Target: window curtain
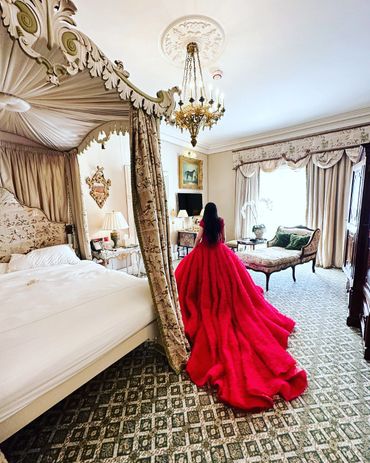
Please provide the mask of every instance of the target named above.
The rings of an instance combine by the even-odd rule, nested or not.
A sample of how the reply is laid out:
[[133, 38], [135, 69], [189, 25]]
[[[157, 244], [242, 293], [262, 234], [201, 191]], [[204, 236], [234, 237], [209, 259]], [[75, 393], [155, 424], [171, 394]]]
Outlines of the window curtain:
[[[306, 218], [307, 226], [311, 228], [320, 228], [322, 233], [316, 260], [317, 265], [325, 268], [336, 267], [340, 268], [343, 263], [343, 251], [348, 192], [351, 176], [352, 163], [350, 153], [344, 154], [343, 150], [341, 151], [324, 153], [312, 156], [306, 167], [307, 183], [307, 197]], [[356, 156], [357, 152], [353, 154]]]
[[91, 250], [89, 242], [87, 214], [85, 208], [83, 198], [79, 165], [76, 153], [72, 152], [65, 156], [66, 168], [66, 173], [68, 188], [68, 195], [72, 224], [73, 222], [75, 228], [74, 233], [77, 241], [77, 245], [82, 259], [92, 259]]
[[255, 165], [244, 165], [237, 169], [236, 176], [235, 201], [235, 237], [236, 239], [248, 237], [251, 233], [251, 229], [254, 224], [254, 217], [253, 219], [251, 208], [246, 206], [244, 209], [244, 213], [242, 213], [242, 209], [246, 202], [257, 201], [259, 197], [260, 171], [259, 167]]
[[131, 158], [132, 192], [136, 229], [156, 311], [158, 315], [158, 324], [168, 359], [171, 366], [176, 372], [180, 371], [187, 361], [187, 342], [185, 337], [181, 313], [179, 305], [176, 284], [173, 272], [169, 235], [169, 224], [167, 206], [160, 155], [160, 149], [158, 136], [159, 126], [159, 120], [153, 116], [147, 114], [141, 109], [132, 108], [131, 117]]
[[31, 207], [36, 207], [40, 209], [45, 213], [49, 220], [57, 222], [68, 222], [68, 200], [65, 170], [65, 160], [64, 153], [40, 148], [30, 147], [18, 144], [8, 142], [0, 141], [0, 186], [9, 190], [24, 204]]

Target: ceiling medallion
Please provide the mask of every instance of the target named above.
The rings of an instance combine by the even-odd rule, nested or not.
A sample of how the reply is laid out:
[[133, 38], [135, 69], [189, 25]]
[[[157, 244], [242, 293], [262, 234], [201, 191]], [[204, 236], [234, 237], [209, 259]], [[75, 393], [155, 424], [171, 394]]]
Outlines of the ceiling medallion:
[[196, 15], [192, 15], [179, 18], [171, 23], [163, 33], [160, 41], [162, 51], [165, 57], [178, 67], [184, 67], [184, 50], [189, 43], [193, 42], [197, 43], [202, 59], [203, 64], [208, 66], [215, 63], [222, 52], [224, 47], [225, 37], [223, 29], [215, 20], [205, 16]]
[[187, 43], [185, 64], [181, 92], [181, 96], [176, 108], [171, 115], [166, 117], [166, 122], [179, 128], [182, 132], [184, 129], [189, 131], [191, 138], [191, 143], [194, 148], [197, 143], [197, 139], [200, 129], [212, 128], [224, 114], [225, 110], [223, 96], [217, 92], [214, 100], [211, 87], [208, 95], [204, 84], [198, 46], [196, 42]]
[[12, 112], [16, 112], [20, 113], [27, 112], [30, 108], [31, 110], [31, 105], [26, 101], [20, 98], [10, 94], [2, 92], [0, 92], [0, 110], [4, 109], [5, 110]]

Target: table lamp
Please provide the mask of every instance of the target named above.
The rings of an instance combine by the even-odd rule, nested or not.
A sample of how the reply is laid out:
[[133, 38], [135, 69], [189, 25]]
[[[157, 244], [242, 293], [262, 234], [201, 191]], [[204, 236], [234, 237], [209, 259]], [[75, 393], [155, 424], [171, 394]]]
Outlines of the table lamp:
[[203, 207], [199, 215], [202, 217], [203, 217], [204, 213], [204, 209]]
[[182, 228], [184, 228], [184, 219], [187, 218], [188, 218], [188, 214], [186, 210], [182, 209], [183, 210], [179, 210], [177, 217], [182, 219]]
[[117, 247], [118, 238], [118, 234], [117, 230], [128, 229], [129, 227], [126, 220], [121, 212], [111, 211], [113, 212], [106, 213], [104, 218], [103, 229], [111, 231], [111, 238], [114, 244], [113, 249]]

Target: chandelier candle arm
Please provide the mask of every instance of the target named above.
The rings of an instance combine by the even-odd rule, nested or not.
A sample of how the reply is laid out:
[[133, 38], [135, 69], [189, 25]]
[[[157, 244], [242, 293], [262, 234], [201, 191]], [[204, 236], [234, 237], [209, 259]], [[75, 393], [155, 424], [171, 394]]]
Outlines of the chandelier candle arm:
[[190, 42], [187, 46], [185, 64], [183, 76], [181, 96], [176, 108], [171, 115], [166, 117], [166, 122], [176, 126], [183, 132], [184, 129], [189, 131], [191, 138], [191, 143], [194, 148], [197, 143], [197, 139], [200, 129], [204, 130], [207, 126], [210, 130], [224, 114], [225, 110], [223, 94], [221, 97], [216, 91], [216, 102], [212, 97], [212, 91], [211, 87], [208, 98], [206, 88], [204, 84], [202, 68], [201, 66], [198, 46], [196, 42]]

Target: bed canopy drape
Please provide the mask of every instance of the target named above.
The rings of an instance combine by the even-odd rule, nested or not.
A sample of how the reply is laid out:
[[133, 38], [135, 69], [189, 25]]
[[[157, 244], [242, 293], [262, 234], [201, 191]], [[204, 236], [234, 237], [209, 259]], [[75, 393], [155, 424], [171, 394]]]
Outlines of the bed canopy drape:
[[66, 157], [66, 181], [72, 207], [72, 219], [79, 232], [78, 237], [80, 248], [88, 246], [85, 234], [85, 223], [77, 155], [102, 134], [106, 136], [113, 132], [120, 133], [129, 132], [131, 137], [132, 157], [132, 191], [136, 226], [141, 237], [141, 249], [158, 315], [158, 321], [169, 361], [175, 371], [179, 371], [187, 360], [187, 346], [180, 315], [168, 243], [168, 218], [161, 166], [158, 123], [160, 117], [171, 113], [174, 107], [173, 94], [179, 90], [175, 87], [167, 91], [158, 91], [156, 98], [147, 95], [130, 82], [128, 73], [119, 61], [112, 63], [88, 37], [76, 28], [73, 18], [76, 8], [71, 0], [0, 0], [1, 23], [0, 28], [0, 131], [20, 136], [40, 146], [40, 151], [47, 149], [60, 152]]
[[258, 200], [258, 189], [251, 186], [259, 184], [259, 175], [260, 171], [268, 172], [276, 169], [284, 164], [294, 169], [306, 168], [307, 186], [306, 225], [311, 228], [321, 228], [322, 236], [317, 257], [317, 265], [325, 267], [341, 267], [343, 256], [344, 225], [345, 219], [347, 195], [350, 179], [351, 168], [358, 156], [358, 147], [362, 144], [370, 141], [370, 125], [363, 126], [329, 132], [315, 135], [238, 150], [233, 153], [233, 167], [236, 171], [235, 207], [236, 237], [244, 230], [249, 230], [251, 223], [250, 218], [241, 216], [241, 209], [245, 201]]

